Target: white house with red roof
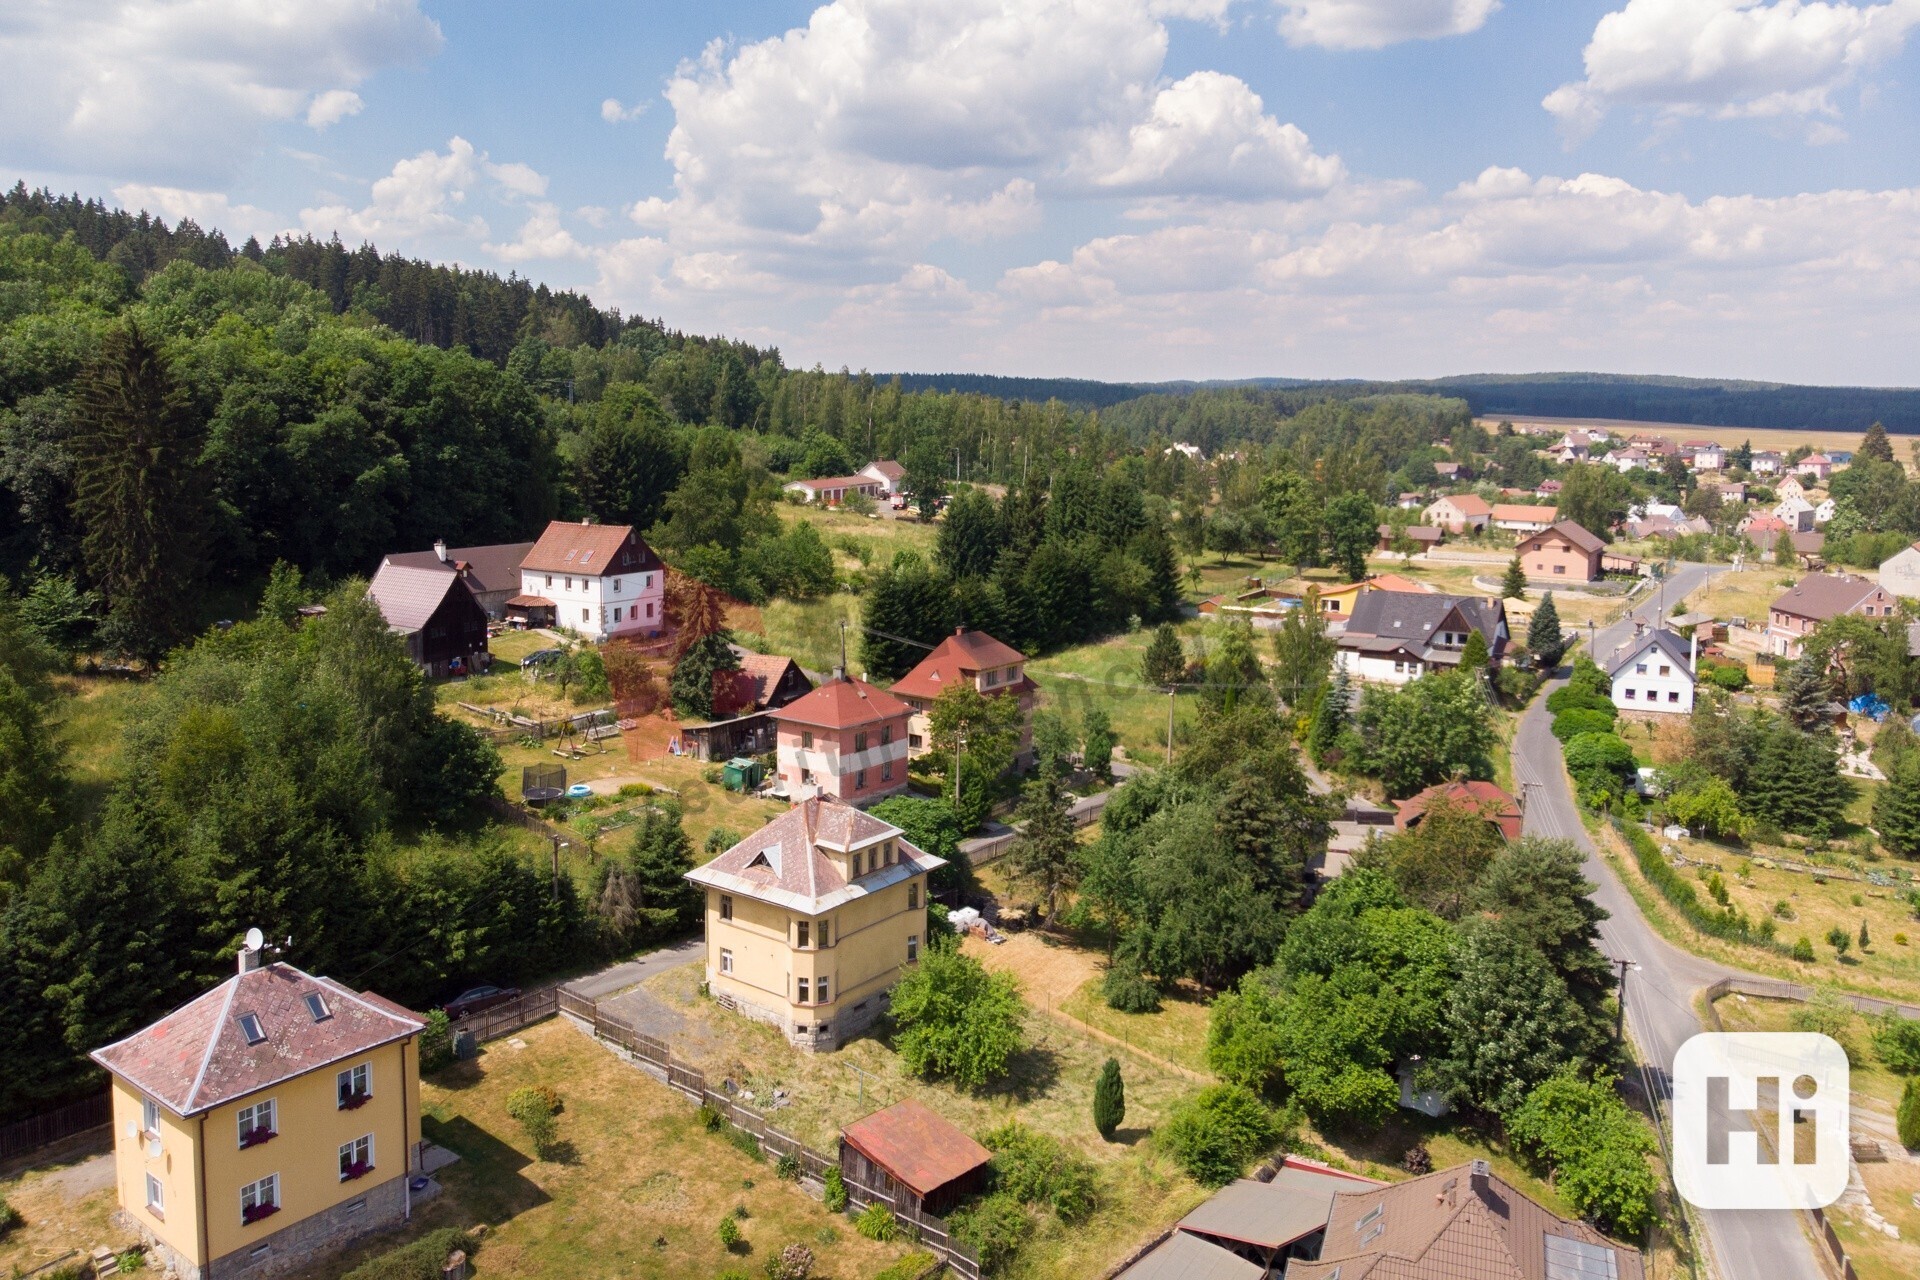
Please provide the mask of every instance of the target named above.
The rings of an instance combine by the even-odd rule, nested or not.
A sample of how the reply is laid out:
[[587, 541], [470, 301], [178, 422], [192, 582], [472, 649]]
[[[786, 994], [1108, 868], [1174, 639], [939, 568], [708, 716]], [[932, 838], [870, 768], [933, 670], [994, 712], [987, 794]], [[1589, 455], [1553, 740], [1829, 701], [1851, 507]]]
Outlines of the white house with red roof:
[[592, 640], [659, 635], [665, 624], [665, 565], [631, 526], [554, 520], [533, 545], [520, 565], [521, 593], [507, 601], [508, 614], [532, 625], [565, 628]]
[[1032, 759], [1031, 721], [1038, 685], [1024, 673], [1025, 655], [984, 632], [973, 631], [961, 625], [890, 689], [913, 710], [908, 726], [909, 755], [918, 756], [931, 749], [930, 713], [935, 701], [948, 689], [969, 684], [985, 697], [1017, 697], [1023, 718], [1017, 764], [1024, 768]]
[[832, 679], [772, 713], [776, 723], [776, 756], [778, 773], [789, 794], [798, 795], [808, 786], [833, 799], [864, 805], [904, 789], [908, 784], [908, 724], [912, 709], [893, 694], [836, 670]]
[[904, 475], [904, 467], [898, 461], [884, 459], [874, 461], [859, 470], [857, 474], [880, 482], [886, 495], [890, 496], [901, 492]]
[[887, 482], [882, 478], [862, 473], [850, 476], [814, 478], [790, 481], [783, 485], [783, 491], [799, 496], [804, 503], [828, 506], [840, 506], [853, 494], [860, 494], [877, 501], [888, 492]]
[[416, 1039], [426, 1025], [420, 1017], [392, 1002], [282, 963], [264, 963], [259, 949], [242, 950], [236, 975], [156, 1022], [90, 1054], [111, 1076], [115, 1177], [122, 1225], [136, 1232], [175, 1276], [206, 1280], [269, 1275], [306, 1266], [361, 1235], [406, 1221], [414, 1207], [410, 1179], [420, 1169], [421, 1117]]
[[805, 799], [687, 876], [705, 892], [706, 973], [709, 991], [722, 1006], [780, 1027], [793, 1043], [807, 1049], [833, 1049], [859, 1033], [886, 1010], [887, 993], [907, 967], [918, 960], [926, 938], [927, 875], [946, 862], [913, 846], [900, 829], [850, 805], [817, 795]]

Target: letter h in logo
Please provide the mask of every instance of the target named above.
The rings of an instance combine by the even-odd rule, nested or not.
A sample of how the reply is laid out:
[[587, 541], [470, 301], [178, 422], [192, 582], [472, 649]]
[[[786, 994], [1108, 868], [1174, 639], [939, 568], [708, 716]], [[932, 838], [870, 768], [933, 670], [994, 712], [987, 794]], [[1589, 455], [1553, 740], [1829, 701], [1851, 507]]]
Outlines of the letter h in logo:
[[1846, 1187], [1848, 1171], [1849, 1077], [1845, 1051], [1829, 1037], [1812, 1033], [1722, 1033], [1695, 1035], [1676, 1054], [1673, 1071], [1674, 1174], [1681, 1194], [1693, 1205], [1713, 1209], [1788, 1209], [1822, 1207], [1836, 1201]]

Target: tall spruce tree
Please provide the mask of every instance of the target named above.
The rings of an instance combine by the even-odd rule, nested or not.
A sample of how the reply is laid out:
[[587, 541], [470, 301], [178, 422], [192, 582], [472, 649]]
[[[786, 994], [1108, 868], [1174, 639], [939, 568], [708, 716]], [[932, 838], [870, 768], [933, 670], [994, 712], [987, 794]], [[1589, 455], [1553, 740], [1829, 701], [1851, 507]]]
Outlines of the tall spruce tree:
[[1899, 856], [1907, 858], [1920, 857], [1920, 751], [1908, 750], [1889, 769], [1886, 785], [1875, 795], [1872, 813], [1873, 824], [1887, 848]]
[[1828, 707], [1835, 697], [1835, 682], [1823, 663], [1811, 657], [1804, 657], [1792, 666], [1780, 682], [1781, 710], [1795, 726], [1804, 731], [1815, 731], [1830, 724]]
[[1178, 635], [1171, 623], [1163, 623], [1157, 629], [1143, 657], [1142, 676], [1147, 683], [1162, 687], [1176, 684], [1184, 678], [1186, 667], [1186, 657]]
[[111, 647], [151, 664], [194, 628], [211, 510], [198, 460], [204, 435], [202, 424], [158, 345], [133, 323], [112, 330], [77, 385], [73, 513], [83, 531], [82, 550], [88, 572], [106, 599], [108, 614], [101, 638]]
[[715, 679], [719, 673], [739, 671], [741, 662], [731, 647], [731, 632], [721, 629], [699, 637], [688, 646], [672, 668], [669, 685], [675, 709], [681, 716], [698, 721], [711, 721], [716, 714]]
[[1502, 584], [1502, 598], [1507, 599], [1520, 599], [1524, 597], [1526, 579], [1520, 555], [1516, 553], [1510, 562], [1505, 572]]
[[1125, 1118], [1126, 1110], [1124, 1084], [1120, 1065], [1115, 1058], [1110, 1057], [1105, 1061], [1096, 1080], [1092, 1106], [1094, 1123], [1101, 1136], [1110, 1142]]
[[1875, 421], [1864, 435], [1857, 452], [1860, 458], [1889, 463], [1895, 462], [1893, 450], [1886, 430], [1880, 422]]
[[1557, 610], [1550, 591], [1543, 596], [1532, 617], [1528, 632], [1527, 647], [1539, 667], [1549, 669], [1557, 666], [1568, 648], [1569, 640], [1562, 630]]

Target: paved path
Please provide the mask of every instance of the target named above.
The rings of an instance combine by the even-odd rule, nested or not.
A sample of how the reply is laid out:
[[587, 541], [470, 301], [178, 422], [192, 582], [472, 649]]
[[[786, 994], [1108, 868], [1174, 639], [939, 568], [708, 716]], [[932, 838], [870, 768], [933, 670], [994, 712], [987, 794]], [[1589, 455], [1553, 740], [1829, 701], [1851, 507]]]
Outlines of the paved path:
[[695, 935], [672, 945], [575, 980], [565, 984], [565, 989], [585, 998], [599, 1001], [633, 987], [655, 975], [670, 969], [702, 960], [704, 956], [704, 938]]
[[[1633, 1040], [1653, 1068], [1654, 1085], [1664, 1108], [1672, 1098], [1667, 1072], [1680, 1045], [1703, 1029], [1692, 1006], [1693, 996], [1708, 983], [1740, 972], [1673, 947], [1654, 932], [1606, 861], [1599, 857], [1579, 817], [1562, 768], [1559, 743], [1551, 736], [1544, 690], [1521, 719], [1513, 749], [1516, 781], [1527, 791], [1525, 826], [1527, 833], [1571, 839], [1587, 854], [1586, 874], [1597, 886], [1594, 898], [1612, 917], [1600, 925], [1601, 949], [1611, 958], [1633, 961], [1624, 990]], [[1724, 1280], [1825, 1280], [1829, 1273], [1795, 1213], [1701, 1211], [1712, 1268]], [[1721, 569], [1698, 565], [1680, 565], [1662, 591], [1650, 596], [1619, 622], [1597, 632], [1597, 651], [1602, 660], [1633, 634], [1634, 619], [1650, 622]]]

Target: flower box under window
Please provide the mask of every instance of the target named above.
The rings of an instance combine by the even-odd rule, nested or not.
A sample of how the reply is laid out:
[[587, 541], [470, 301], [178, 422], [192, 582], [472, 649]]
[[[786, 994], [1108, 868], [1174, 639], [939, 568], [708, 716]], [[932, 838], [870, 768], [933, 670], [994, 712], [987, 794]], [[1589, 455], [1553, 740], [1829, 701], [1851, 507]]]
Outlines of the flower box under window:
[[371, 1162], [363, 1161], [356, 1161], [343, 1167], [341, 1177], [342, 1181], [356, 1180], [373, 1171], [374, 1166]]
[[267, 1126], [259, 1126], [245, 1132], [240, 1139], [239, 1145], [243, 1149], [261, 1145], [277, 1136], [277, 1131]]
[[371, 1094], [364, 1091], [340, 1094], [339, 1105], [339, 1110], [354, 1110], [366, 1104], [371, 1099]]
[[279, 1211], [279, 1206], [274, 1203], [264, 1203], [243, 1207], [243, 1225], [250, 1225], [274, 1214]]

